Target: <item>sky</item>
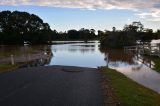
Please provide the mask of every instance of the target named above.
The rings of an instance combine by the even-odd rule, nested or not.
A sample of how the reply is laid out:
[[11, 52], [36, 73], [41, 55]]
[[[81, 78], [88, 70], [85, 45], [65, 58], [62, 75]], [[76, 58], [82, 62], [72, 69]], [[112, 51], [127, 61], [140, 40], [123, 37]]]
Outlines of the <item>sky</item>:
[[150, 28], [154, 30], [155, 31], [160, 28], [160, 0], [0, 0], [0, 11], [8, 10], [13, 11], [17, 10], [19, 11], [23, 11], [38, 15], [45, 22], [50, 24], [52, 30], [56, 29], [58, 31], [66, 31], [70, 29], [74, 29], [78, 30], [82, 28], [92, 29], [92, 28], [96, 30], [112, 30], [112, 27], [117, 27], [115, 28], [119, 30], [123, 29], [124, 25], [126, 24], [130, 24], [134, 21], [139, 21], [143, 24], [145, 28]]

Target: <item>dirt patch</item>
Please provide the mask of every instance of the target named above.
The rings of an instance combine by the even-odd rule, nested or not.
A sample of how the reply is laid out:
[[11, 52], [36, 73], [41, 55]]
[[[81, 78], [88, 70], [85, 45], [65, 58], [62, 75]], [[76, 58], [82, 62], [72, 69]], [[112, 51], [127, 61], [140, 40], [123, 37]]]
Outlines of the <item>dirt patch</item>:
[[102, 82], [102, 87], [105, 99], [105, 106], [121, 106], [120, 102], [119, 101], [115, 95], [114, 91], [110, 84], [108, 83], [110, 83], [110, 79], [109, 76], [103, 73], [101, 73], [102, 75], [102, 80], [101, 84]]

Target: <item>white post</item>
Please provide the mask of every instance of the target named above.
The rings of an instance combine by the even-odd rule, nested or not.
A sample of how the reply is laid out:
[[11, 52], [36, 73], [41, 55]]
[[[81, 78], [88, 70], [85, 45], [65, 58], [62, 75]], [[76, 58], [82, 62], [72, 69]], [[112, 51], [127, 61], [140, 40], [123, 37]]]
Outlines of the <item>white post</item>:
[[12, 54], [11, 56], [11, 64], [14, 65], [15, 65], [14, 58]]
[[159, 42], [158, 46], [159, 48], [158, 55], [160, 58], [160, 44]]

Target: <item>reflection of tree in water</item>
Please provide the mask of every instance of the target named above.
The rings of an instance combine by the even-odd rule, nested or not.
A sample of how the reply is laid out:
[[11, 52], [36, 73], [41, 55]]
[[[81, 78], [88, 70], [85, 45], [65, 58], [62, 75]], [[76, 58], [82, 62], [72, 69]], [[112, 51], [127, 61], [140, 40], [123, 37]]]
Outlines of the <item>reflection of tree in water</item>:
[[75, 49], [68, 49], [68, 51], [73, 52], [79, 52], [83, 53], [94, 52], [96, 50], [94, 49], [90, 49], [86, 48], [88, 49], [84, 48], [77, 49], [79, 48]]
[[132, 70], [135, 71], [140, 71], [143, 66], [143, 64], [140, 65], [132, 67]]
[[[149, 59], [145, 58], [145, 57], [138, 54], [128, 53], [129, 54], [125, 53], [122, 49], [110, 49], [100, 48], [100, 50], [103, 54], [104, 53], [105, 57], [104, 61], [105, 59], [106, 63], [114, 67], [118, 67], [123, 64], [124, 65], [134, 65], [134, 67], [132, 69], [135, 71], [137, 71], [141, 69], [143, 65], [144, 65], [150, 68], [154, 68], [154, 64], [155, 65], [153, 61]], [[107, 60], [107, 56], [108, 54], [109, 61]]]
[[114, 49], [100, 48], [100, 50], [103, 54], [104, 52], [105, 58], [104, 60], [107, 62], [108, 62], [107, 58], [106, 60], [108, 54], [109, 63], [111, 65], [117, 67], [121, 64], [124, 63], [122, 64], [127, 64], [131, 65], [136, 64], [134, 60], [133, 62], [133, 59], [134, 55], [133, 54], [129, 54], [123, 53], [125, 52], [121, 49]]
[[95, 45], [87, 44], [89, 45], [85, 44], [83, 45], [71, 45], [71, 49], [73, 46], [76, 50], [81, 52], [82, 53], [94, 52], [95, 50]]
[[142, 63], [146, 66], [153, 69], [155, 65], [155, 63], [150, 59], [144, 56], [137, 54], [139, 55], [136, 55], [134, 59], [137, 61], [141, 62]]
[[95, 50], [95, 45], [67, 45], [66, 47], [62, 47], [62, 48], [57, 46], [56, 48], [56, 45], [52, 45], [52, 47], [55, 49], [53, 49], [55, 52], [60, 51], [67, 51], [75, 53], [73, 52], [77, 53], [76, 52], [86, 53], [91, 52], [92, 54]]
[[[19, 65], [23, 64], [25, 66], [29, 66], [27, 65], [33, 66], [44, 65], [49, 64], [53, 55], [51, 50], [51, 46], [49, 45], [50, 46], [44, 45], [37, 45], [35, 46], [19, 46], [7, 47], [9, 46], [3, 48], [4, 52], [5, 52], [9, 55], [5, 56], [4, 55], [2, 59], [1, 57], [0, 63], [8, 63], [6, 64], [10, 63], [11, 59], [10, 61], [10, 55], [13, 55], [15, 63], [17, 64], [21, 64]], [[15, 48], [16, 50], [16, 51], [14, 50]], [[8, 53], [7, 51], [8, 49]]]
[[76, 46], [88, 48], [86, 47], [93, 47], [94, 49], [95, 45], [70, 45], [72, 46]]
[[45, 55], [45, 57], [41, 56], [43, 57], [40, 57], [37, 59], [27, 62], [27, 64], [23, 65], [23, 67], [30, 66], [28, 67], [37, 66], [44, 66], [49, 64], [51, 60], [51, 59], [53, 56], [53, 54], [51, 50], [51, 45], [49, 45], [45, 46], [47, 45], [42, 46], [42, 45], [37, 48], [41, 50], [41, 52], [43, 52], [43, 55]]
[[95, 50], [95, 45], [71, 45], [68, 47], [68, 51], [73, 52], [79, 52], [83, 53], [94, 52]]

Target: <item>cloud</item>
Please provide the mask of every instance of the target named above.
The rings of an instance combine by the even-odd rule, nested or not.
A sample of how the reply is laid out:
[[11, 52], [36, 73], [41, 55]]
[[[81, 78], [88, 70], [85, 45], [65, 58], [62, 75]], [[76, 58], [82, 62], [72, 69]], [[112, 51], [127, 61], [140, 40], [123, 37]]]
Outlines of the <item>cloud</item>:
[[160, 9], [154, 8], [155, 9], [151, 9], [146, 12], [141, 11], [141, 12], [135, 14], [141, 17], [139, 18], [146, 19], [148, 21], [153, 21], [158, 22], [156, 21], [160, 22]]
[[43, 6], [58, 7], [75, 8], [84, 8], [89, 9], [87, 8], [98, 9], [96, 8], [105, 9], [139, 9], [143, 7], [144, 8], [150, 8], [154, 6], [155, 7], [159, 8], [160, 6], [160, 1], [158, 0], [139, 0], [141, 1], [133, 0], [1, 0], [0, 3], [0, 5], [30, 5]]
[[123, 9], [132, 10], [136, 12], [136, 15], [140, 16], [142, 18], [152, 21], [160, 21], [160, 0], [1, 0], [0, 3], [0, 5], [25, 5], [42, 6], [55, 7], [70, 8], [74, 8], [87, 9], [91, 10], [102, 9], [107, 9], [105, 10], [112, 9]]

